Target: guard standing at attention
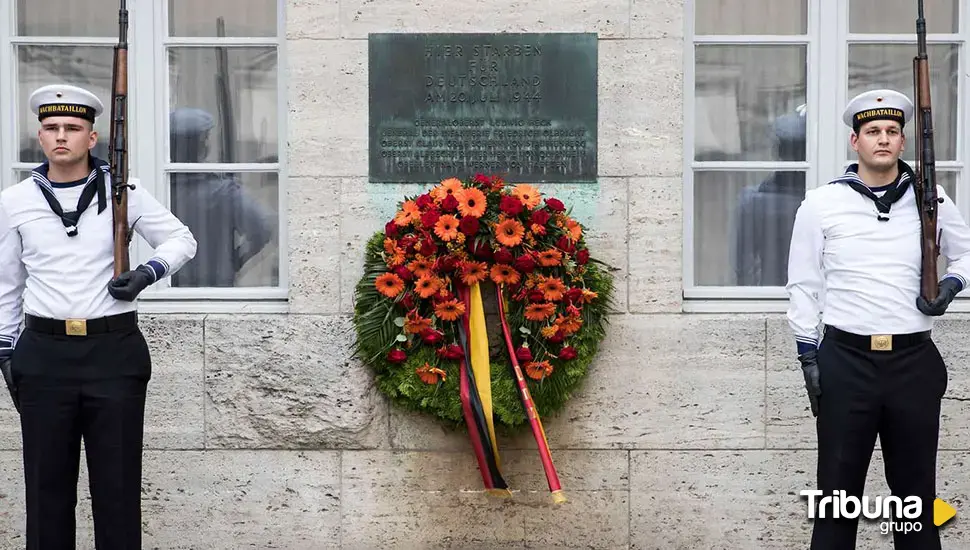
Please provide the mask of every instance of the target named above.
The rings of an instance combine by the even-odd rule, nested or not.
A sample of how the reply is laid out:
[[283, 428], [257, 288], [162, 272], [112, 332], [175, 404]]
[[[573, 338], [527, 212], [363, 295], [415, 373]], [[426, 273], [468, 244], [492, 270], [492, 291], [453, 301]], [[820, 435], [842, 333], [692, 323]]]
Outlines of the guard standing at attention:
[[[949, 261], [948, 272], [939, 283], [939, 298], [928, 304], [920, 296], [921, 250], [919, 213], [912, 183], [916, 174], [900, 157], [905, 144], [903, 128], [915, 112], [911, 100], [897, 91], [880, 89], [860, 94], [849, 102], [842, 119], [852, 130], [850, 141], [859, 158], [836, 180], [808, 192], [797, 212], [790, 249], [787, 289], [791, 300], [788, 315], [816, 423], [818, 442], [818, 486], [823, 498], [842, 491], [861, 500], [875, 440], [879, 434], [889, 489], [901, 499], [920, 496], [922, 505], [921, 530], [893, 533], [895, 549], [933, 550], [941, 548], [939, 533], [932, 521], [941, 402], [948, 385], [947, 368], [931, 336], [934, 318], [943, 314], [970, 277], [970, 229], [942, 186], [937, 186], [941, 254]], [[854, 549], [859, 519], [833, 518], [830, 508], [825, 519], [815, 519], [811, 548], [819, 550]]]
[[75, 547], [75, 516], [81, 440], [85, 441], [96, 545], [99, 550], [141, 548], [141, 487], [143, 424], [147, 385], [151, 376], [151, 355], [137, 322], [136, 296], [146, 287], [178, 270], [196, 254], [196, 242], [189, 229], [132, 178], [128, 199], [128, 216], [133, 229], [155, 249], [153, 258], [114, 279], [110, 175], [107, 163], [89, 153], [98, 141], [93, 122], [104, 110], [101, 100], [85, 89], [67, 85], [50, 85], [31, 94], [29, 105], [40, 121], [38, 138], [47, 160], [27, 178], [0, 193], [0, 363], [21, 419], [26, 496], [26, 548], [43, 550]]

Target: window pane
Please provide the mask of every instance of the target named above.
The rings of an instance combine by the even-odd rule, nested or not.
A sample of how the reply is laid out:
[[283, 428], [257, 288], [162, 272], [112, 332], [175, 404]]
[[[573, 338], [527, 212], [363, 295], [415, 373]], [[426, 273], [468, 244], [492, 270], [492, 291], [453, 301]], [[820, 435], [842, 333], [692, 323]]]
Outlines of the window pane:
[[[915, 102], [912, 60], [916, 52], [915, 45], [871, 44], [849, 45], [849, 79], [847, 100], [862, 92], [876, 88], [892, 88], [905, 94]], [[928, 48], [930, 72], [935, 151], [936, 160], [956, 160], [956, 139], [958, 119], [959, 44], [930, 44]], [[910, 161], [914, 159], [916, 142], [914, 119], [906, 127], [907, 145], [903, 153], [903, 158]], [[856, 155], [847, 142], [846, 149], [850, 159], [855, 159]]]
[[[118, 16], [120, 4], [117, 0], [72, 0], [68, 2], [61, 0], [17, 0], [16, 19], [16, 34], [20, 36], [88, 36], [117, 37], [119, 33], [119, 21]], [[129, 7], [129, 22], [131, 17]]]
[[788, 254], [795, 214], [805, 194], [805, 172], [696, 172], [694, 176], [694, 258], [695, 284], [703, 286], [785, 286], [787, 279]]
[[277, 35], [277, 0], [249, 0], [242, 2], [235, 0], [208, 0], [201, 2], [194, 0], [169, 0], [169, 31], [171, 36], [208, 37], [222, 36], [241, 37], [264, 37]]
[[[849, 23], [851, 33], [916, 33], [917, 3], [913, 0], [849, 0], [850, 10]], [[924, 14], [928, 33], [956, 33], [959, 29], [959, 2], [955, 0], [924, 0]]]
[[170, 173], [172, 212], [192, 230], [198, 244], [196, 257], [172, 277], [172, 285], [179, 287], [233, 287], [276, 286], [279, 282], [278, 191], [278, 175], [274, 173], [244, 173], [224, 174], [202, 173]]
[[[806, 46], [744, 46], [698, 45], [695, 50], [695, 125], [694, 140], [695, 160], [778, 160], [777, 152], [776, 125], [806, 102]], [[804, 146], [799, 156], [787, 160], [804, 160]]]
[[[172, 109], [185, 108], [205, 111], [212, 119], [212, 128], [204, 136], [193, 131], [199, 124], [178, 125], [170, 135], [172, 140], [171, 157], [172, 162], [276, 162], [278, 158], [278, 131], [277, 56], [275, 48], [251, 47], [223, 48], [173, 48], [169, 50], [171, 95]], [[219, 62], [220, 50], [225, 51], [225, 63]]]
[[29, 97], [37, 89], [43, 86], [56, 83], [66, 83], [82, 87], [97, 95], [104, 104], [105, 112], [96, 120], [95, 130], [99, 132], [98, 143], [92, 152], [95, 156], [107, 160], [107, 145], [109, 125], [113, 53], [111, 47], [97, 46], [69, 46], [23, 45], [17, 47], [18, 71], [18, 103], [17, 110], [19, 117], [18, 156], [20, 161], [42, 163], [45, 159], [37, 140], [38, 120], [29, 107]]
[[695, 34], [767, 34], [772, 35], [805, 34], [807, 30], [807, 0], [695, 0]]

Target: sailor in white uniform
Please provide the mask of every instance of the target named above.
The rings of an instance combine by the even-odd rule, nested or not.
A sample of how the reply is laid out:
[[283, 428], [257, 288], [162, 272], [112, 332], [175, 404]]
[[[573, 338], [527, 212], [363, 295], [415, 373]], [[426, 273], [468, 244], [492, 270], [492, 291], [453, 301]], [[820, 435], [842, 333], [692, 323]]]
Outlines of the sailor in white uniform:
[[[817, 416], [818, 458], [818, 488], [827, 497], [840, 490], [861, 498], [877, 433], [881, 443], [888, 485], [895, 496], [922, 498], [922, 529], [905, 534], [894, 532], [895, 549], [940, 549], [939, 533], [932, 521], [941, 402], [948, 383], [947, 368], [930, 334], [935, 317], [942, 315], [970, 278], [970, 230], [950, 197], [938, 184], [938, 228], [941, 233], [941, 253], [948, 261], [948, 272], [939, 284], [939, 298], [928, 304], [920, 296], [921, 248], [919, 215], [912, 168], [899, 158], [905, 143], [903, 128], [913, 115], [914, 105], [905, 95], [891, 90], [873, 90], [853, 98], [843, 113], [843, 122], [852, 128], [851, 143], [859, 158], [840, 178], [808, 192], [796, 215], [790, 250], [787, 288], [790, 300], [788, 319], [794, 335], [813, 414]], [[858, 520], [830, 518], [814, 520], [812, 549], [854, 549]]]
[[151, 370], [151, 355], [137, 323], [137, 295], [148, 286], [178, 270], [196, 255], [196, 242], [189, 229], [132, 178], [128, 198], [128, 223], [155, 249], [152, 259], [113, 280], [113, 241], [110, 178], [106, 162], [89, 154], [98, 139], [92, 123], [104, 110], [102, 102], [89, 91], [69, 85], [50, 85], [33, 92], [28, 103], [40, 122], [38, 138], [47, 160], [26, 179], [0, 192], [0, 364], [21, 419], [26, 493], [26, 545], [28, 549], [74, 548], [80, 443], [84, 441], [89, 471], [96, 545], [100, 549], [141, 548], [141, 475], [144, 407]]

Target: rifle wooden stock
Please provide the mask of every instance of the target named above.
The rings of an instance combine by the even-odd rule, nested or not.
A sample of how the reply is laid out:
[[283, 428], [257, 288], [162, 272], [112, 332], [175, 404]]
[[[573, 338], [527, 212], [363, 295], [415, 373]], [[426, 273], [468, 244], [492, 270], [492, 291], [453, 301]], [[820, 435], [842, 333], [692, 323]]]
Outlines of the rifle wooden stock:
[[923, 12], [923, 0], [919, 0], [917, 22], [917, 55], [914, 59], [915, 120], [917, 144], [915, 148], [916, 163], [914, 188], [916, 193], [921, 225], [921, 252], [922, 256], [920, 286], [921, 295], [928, 301], [936, 299], [938, 292], [938, 275], [937, 260], [939, 252], [937, 237], [937, 219], [939, 199], [937, 193], [930, 85], [930, 76], [926, 44], [926, 27]]
[[128, 53], [127, 35], [128, 23], [128, 13], [126, 7], [126, 0], [120, 0], [119, 21], [119, 41], [114, 49], [109, 144], [109, 161], [112, 190], [113, 240], [114, 272], [115, 277], [130, 269], [129, 247], [130, 235], [127, 213], [128, 209], [127, 192], [128, 188], [127, 129]]

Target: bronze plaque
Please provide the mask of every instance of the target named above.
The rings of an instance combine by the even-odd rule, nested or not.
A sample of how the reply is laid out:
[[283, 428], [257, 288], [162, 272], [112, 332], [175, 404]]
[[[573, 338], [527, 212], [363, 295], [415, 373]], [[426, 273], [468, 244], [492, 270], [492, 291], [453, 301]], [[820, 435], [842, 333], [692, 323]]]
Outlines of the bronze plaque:
[[369, 182], [436, 182], [448, 177], [466, 178], [478, 173], [502, 175], [508, 182], [595, 182], [597, 174], [597, 37], [595, 33], [445, 34], [384, 33], [369, 35]]

